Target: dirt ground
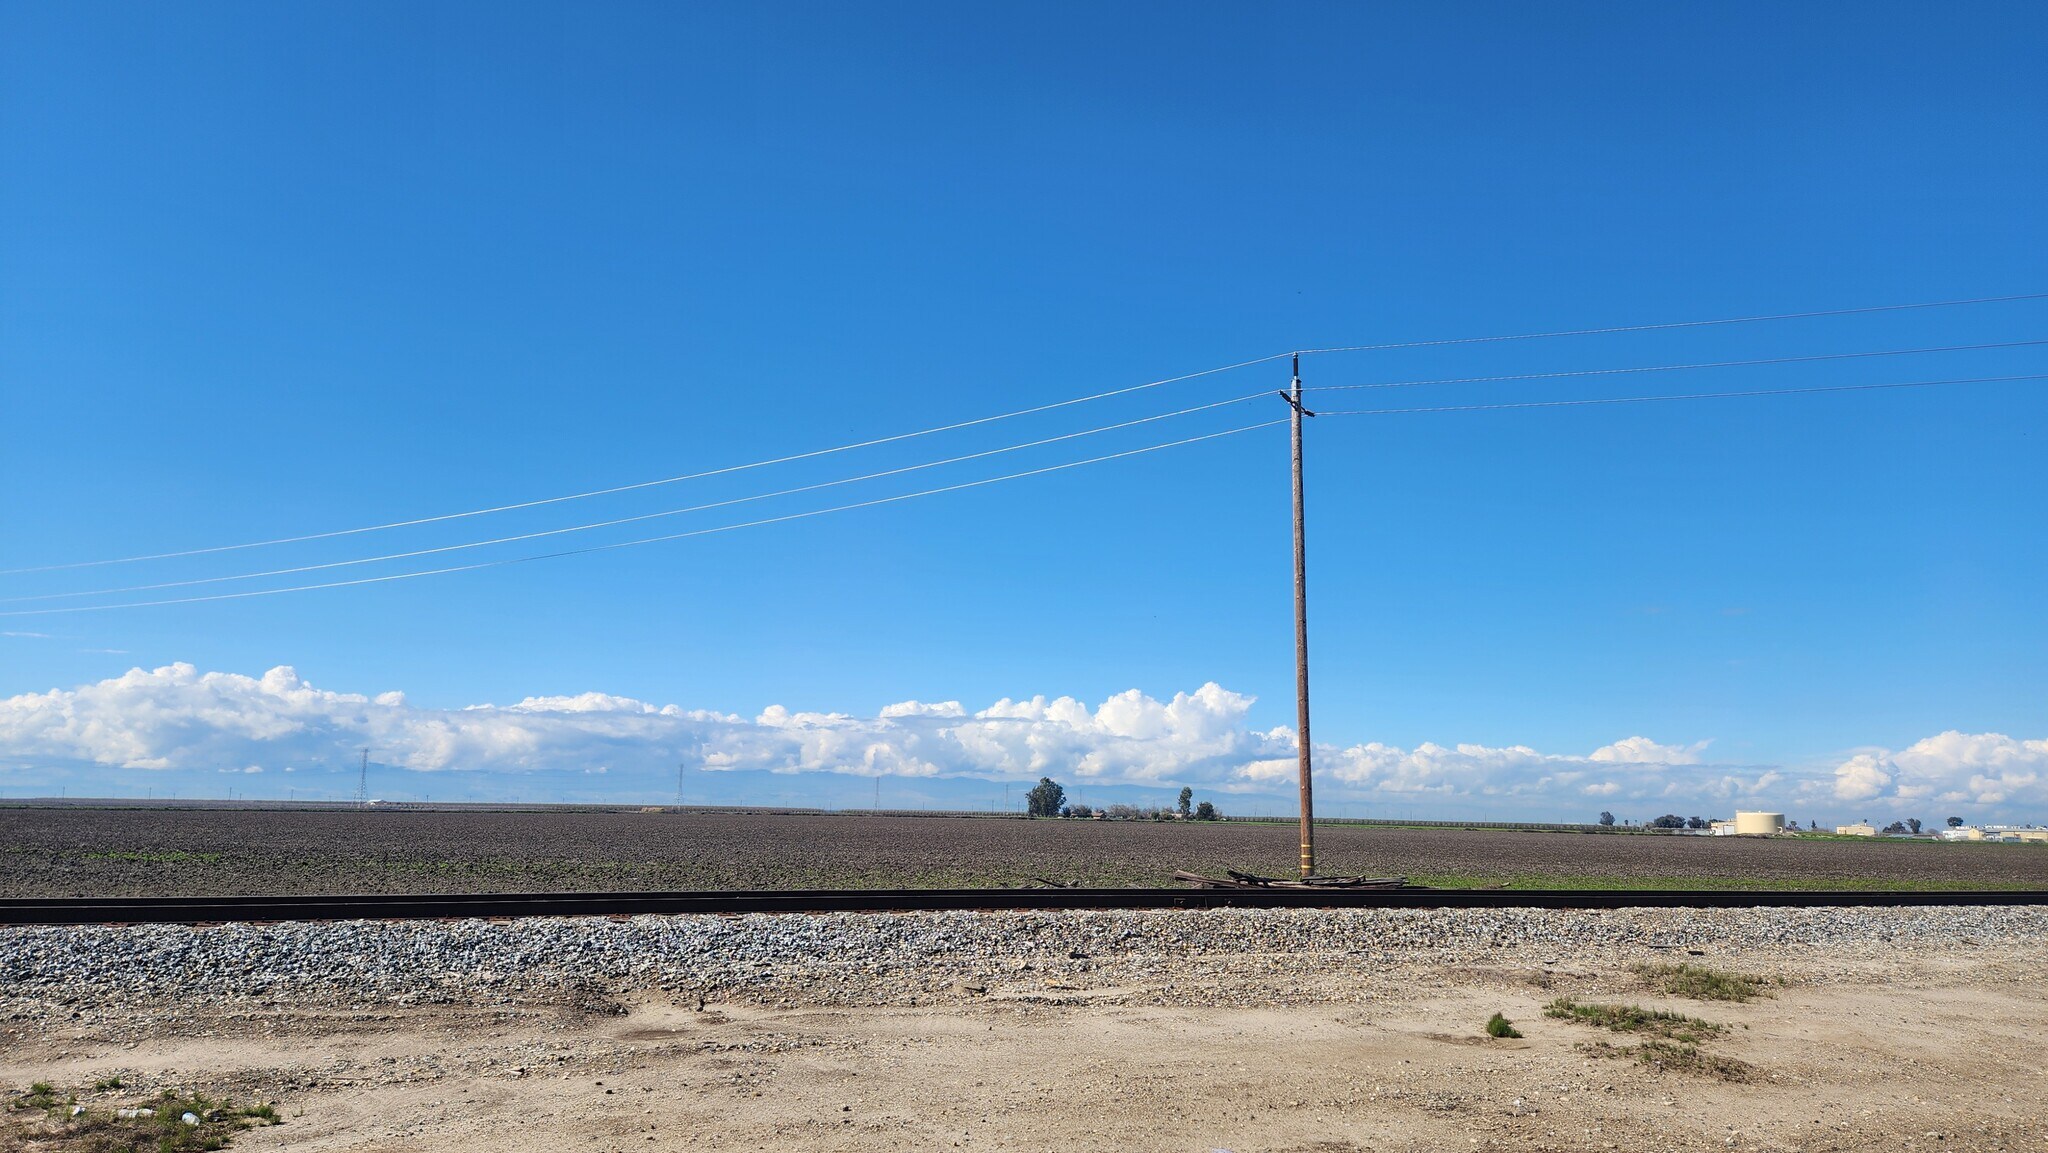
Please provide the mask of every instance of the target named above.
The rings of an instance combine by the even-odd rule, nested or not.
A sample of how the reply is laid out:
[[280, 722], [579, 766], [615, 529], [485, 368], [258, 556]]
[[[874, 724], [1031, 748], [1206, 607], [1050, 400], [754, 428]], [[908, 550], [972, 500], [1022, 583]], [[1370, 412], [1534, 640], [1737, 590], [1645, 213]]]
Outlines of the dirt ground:
[[[1630, 966], [1670, 954], [1531, 960], [1526, 953], [1456, 970], [1409, 962], [1374, 975], [1316, 976], [1317, 957], [1297, 956], [1308, 1003], [1260, 1004], [1256, 989], [1274, 956], [1212, 972], [1212, 1002], [1196, 1007], [1156, 990], [1021, 973], [961, 982], [941, 1005], [829, 1007], [785, 990], [745, 1001], [619, 988], [612, 1004], [365, 1005], [354, 1011], [198, 1005], [139, 1029], [121, 1027], [119, 1013], [6, 1025], [0, 1084], [47, 1080], [89, 1102], [116, 1103], [168, 1086], [275, 1101], [286, 1123], [240, 1135], [234, 1150], [883, 1150], [912, 1149], [1287, 1151], [1499, 1149], [2048, 1150], [2048, 1074], [2039, 1055], [2048, 1032], [2048, 942], [2011, 948], [1871, 947], [1846, 958], [1715, 954], [1676, 959], [1773, 976], [1774, 996], [1736, 1005], [1652, 995]], [[1543, 1016], [1543, 1005], [1559, 995], [1672, 1009], [1728, 1027], [1700, 1048], [1750, 1067], [1739, 1081], [1586, 1052], [1581, 1043], [1630, 1039]], [[1499, 1010], [1526, 1034], [1516, 1041], [1482, 1036], [1483, 1022]], [[120, 1075], [122, 1090], [89, 1089]]]

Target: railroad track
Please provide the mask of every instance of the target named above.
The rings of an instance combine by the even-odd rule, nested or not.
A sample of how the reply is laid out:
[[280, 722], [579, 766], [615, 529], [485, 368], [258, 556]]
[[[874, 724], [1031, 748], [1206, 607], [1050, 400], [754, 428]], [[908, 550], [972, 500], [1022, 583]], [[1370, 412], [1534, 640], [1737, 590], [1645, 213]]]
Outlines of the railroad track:
[[1546, 908], [1550, 909], [1963, 906], [1968, 905], [2048, 905], [2048, 890], [1886, 891], [1377, 889], [1355, 891], [1116, 888], [982, 888], [631, 893], [31, 898], [0, 899], [0, 925], [189, 924], [244, 922], [433, 919], [772, 913], [1249, 908]]

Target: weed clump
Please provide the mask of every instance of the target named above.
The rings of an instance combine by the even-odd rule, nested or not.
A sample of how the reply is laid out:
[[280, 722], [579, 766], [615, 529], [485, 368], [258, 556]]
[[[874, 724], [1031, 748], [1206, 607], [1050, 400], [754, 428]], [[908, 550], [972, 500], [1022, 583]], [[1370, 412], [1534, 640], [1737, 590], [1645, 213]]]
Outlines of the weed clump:
[[1725, 1027], [1702, 1019], [1668, 1011], [1648, 1009], [1634, 1005], [1582, 1004], [1569, 997], [1559, 997], [1545, 1007], [1545, 1016], [1587, 1024], [1615, 1032], [1642, 1033], [1686, 1044], [1695, 1044], [1703, 1038], [1715, 1036], [1725, 1032]]
[[1503, 1014], [1496, 1012], [1488, 1019], [1485, 1025], [1485, 1031], [1488, 1036], [1496, 1038], [1519, 1038], [1523, 1036]]
[[1618, 1046], [1606, 1041], [1582, 1042], [1576, 1048], [1586, 1055], [1603, 1058], [1629, 1058], [1654, 1069], [1679, 1072], [1733, 1082], [1745, 1082], [1754, 1079], [1756, 1068], [1739, 1060], [1708, 1053], [1692, 1043], [1652, 1038], [1634, 1046]]
[[1641, 964], [1634, 970], [1652, 989], [1663, 994], [1701, 1000], [1747, 1002], [1759, 996], [1770, 996], [1767, 978], [1713, 969], [1706, 966], [1686, 963]]

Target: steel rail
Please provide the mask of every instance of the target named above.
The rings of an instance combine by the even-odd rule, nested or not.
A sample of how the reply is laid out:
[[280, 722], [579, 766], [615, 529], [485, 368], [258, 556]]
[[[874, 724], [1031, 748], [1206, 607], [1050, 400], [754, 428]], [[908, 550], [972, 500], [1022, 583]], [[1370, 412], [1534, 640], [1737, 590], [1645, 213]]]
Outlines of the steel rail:
[[944, 911], [1125, 910], [1240, 908], [1351, 909], [1472, 909], [1529, 908], [1599, 910], [1631, 908], [1888, 907], [2048, 905], [2048, 890], [1883, 891], [1879, 890], [1592, 890], [1528, 889], [1255, 890], [1180, 888], [981, 888], [935, 889], [375, 895], [0, 898], [0, 925], [181, 924], [260, 922], [725, 914]]

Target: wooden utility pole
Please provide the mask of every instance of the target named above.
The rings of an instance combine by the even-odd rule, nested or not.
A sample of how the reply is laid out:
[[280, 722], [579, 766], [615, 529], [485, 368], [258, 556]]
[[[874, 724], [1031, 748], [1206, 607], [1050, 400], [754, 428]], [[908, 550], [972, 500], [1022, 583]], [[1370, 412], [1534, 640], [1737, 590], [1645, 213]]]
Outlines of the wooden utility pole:
[[1303, 407], [1298, 353], [1293, 358], [1291, 391], [1280, 393], [1291, 407], [1294, 576], [1299, 753], [1300, 843], [1300, 873], [1305, 879], [1315, 874], [1312, 799], [1310, 718], [1306, 610], [1305, 527], [1303, 480], [1303, 418], [1316, 415]]

